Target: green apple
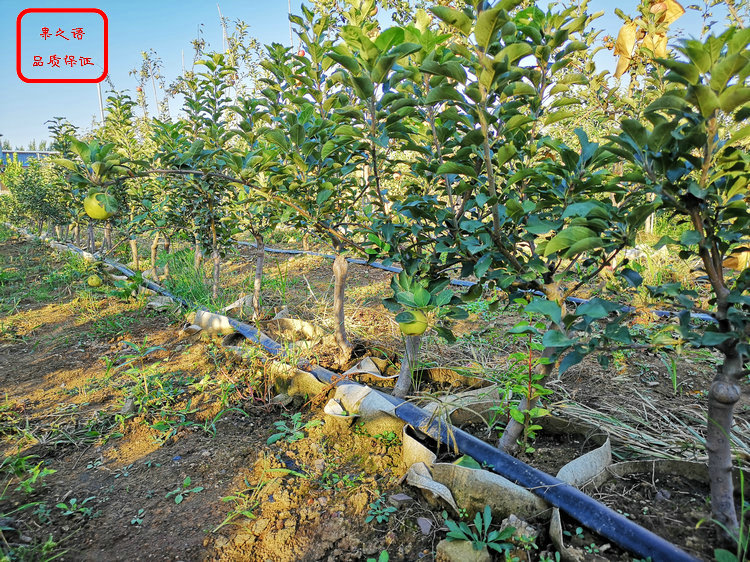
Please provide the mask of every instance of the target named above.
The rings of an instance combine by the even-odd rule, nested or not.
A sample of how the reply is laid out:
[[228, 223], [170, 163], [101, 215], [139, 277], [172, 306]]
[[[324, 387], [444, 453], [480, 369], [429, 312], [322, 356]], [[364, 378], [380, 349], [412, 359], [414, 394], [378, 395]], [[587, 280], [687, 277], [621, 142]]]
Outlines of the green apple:
[[428, 324], [427, 319], [423, 312], [417, 309], [409, 310], [414, 319], [410, 322], [399, 323], [399, 328], [404, 335], [413, 336], [421, 335], [426, 331]]
[[117, 203], [115, 198], [108, 194], [101, 192], [89, 194], [84, 200], [84, 209], [86, 213], [90, 218], [98, 220], [104, 220], [109, 218], [114, 215], [117, 209]]

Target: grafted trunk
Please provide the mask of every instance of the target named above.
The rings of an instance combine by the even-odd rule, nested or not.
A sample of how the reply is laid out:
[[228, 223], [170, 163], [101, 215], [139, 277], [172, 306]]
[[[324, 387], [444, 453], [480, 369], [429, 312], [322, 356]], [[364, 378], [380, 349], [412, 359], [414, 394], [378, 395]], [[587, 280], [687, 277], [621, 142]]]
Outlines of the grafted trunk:
[[712, 513], [714, 519], [725, 526], [736, 538], [739, 527], [735, 505], [732, 472], [731, 434], [734, 408], [741, 396], [741, 389], [738, 383], [743, 373], [743, 356], [733, 349], [726, 357], [709, 390], [706, 444], [708, 455]]
[[212, 283], [212, 297], [214, 300], [218, 299], [219, 288], [220, 274], [220, 265], [221, 261], [219, 252], [217, 248], [212, 249], [213, 270]]
[[401, 362], [401, 367], [392, 395], [401, 398], [405, 398], [411, 389], [412, 385], [412, 374], [417, 366], [422, 339], [423, 335], [417, 335], [413, 336], [405, 336], [405, 352]]
[[96, 249], [95, 238], [94, 227], [93, 223], [89, 220], [87, 229], [88, 239], [88, 250], [90, 253], [94, 253]]
[[165, 234], [164, 239], [164, 252], [167, 257], [165, 261], [164, 270], [164, 276], [167, 277], [169, 276], [169, 259], [168, 257], [171, 251], [171, 238]]
[[202, 250], [199, 238], [196, 233], [194, 236], [194, 269], [199, 270], [201, 266], [202, 260], [203, 259]]
[[353, 351], [353, 347], [347, 337], [345, 325], [345, 313], [344, 309], [345, 295], [345, 287], [348, 268], [348, 263], [343, 255], [337, 255], [334, 261], [333, 270], [335, 279], [334, 292], [334, 301], [333, 305], [335, 322], [335, 340], [339, 348], [339, 361], [342, 366], [350, 360]]
[[156, 266], [158, 251], [158, 247], [160, 239], [160, 233], [161, 232], [157, 231], [154, 236], [150, 249], [151, 267], [156, 277], [157, 271], [157, 264]]
[[258, 320], [261, 316], [260, 304], [262, 277], [265, 253], [264, 248], [265, 248], [263, 236], [256, 233], [255, 237], [256, 243], [256, 266], [254, 280], [254, 289], [252, 301], [253, 311], [253, 318]]
[[137, 242], [137, 238], [134, 236], [130, 238], [129, 243], [131, 251], [131, 261], [135, 270], [140, 272], [140, 264], [138, 250]]
[[112, 248], [112, 224], [110, 220], [107, 220], [105, 224], [104, 230], [103, 245], [103, 250], [108, 253]]
[[217, 232], [215, 220], [212, 218], [211, 225], [211, 239], [213, 267], [212, 286], [212, 297], [215, 302], [218, 298], [220, 277], [220, 257]]
[[[131, 261], [136, 271], [140, 271], [140, 262], [139, 258], [137, 242], [137, 238], [134, 234], [130, 234], [129, 242], [131, 254]], [[131, 209], [130, 216], [130, 223], [134, 225], [134, 220], [135, 214]]]

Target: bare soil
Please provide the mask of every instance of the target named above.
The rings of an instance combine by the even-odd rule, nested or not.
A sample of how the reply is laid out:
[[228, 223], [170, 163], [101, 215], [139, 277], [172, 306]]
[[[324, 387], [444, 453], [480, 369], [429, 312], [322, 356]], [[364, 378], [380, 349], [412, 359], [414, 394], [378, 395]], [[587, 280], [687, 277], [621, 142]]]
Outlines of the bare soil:
[[[430, 505], [417, 490], [404, 485], [399, 435], [372, 435], [328, 418], [316, 407], [296, 402], [283, 407], [272, 402], [273, 388], [262, 368], [244, 367], [226, 359], [217, 338], [181, 335], [183, 311], [153, 312], [146, 308], [147, 296], [124, 301], [110, 285], [88, 288], [86, 268], [35, 245], [7, 235], [0, 243], [0, 442], [5, 461], [0, 472], [0, 544], [11, 560], [203, 560], [313, 561], [368, 560], [387, 550], [391, 560], [434, 560], [436, 544], [446, 536], [441, 507]], [[699, 442], [705, 423], [705, 390], [715, 368], [717, 357], [703, 353], [678, 357], [674, 372], [659, 356], [637, 353], [624, 355], [604, 369], [592, 357], [551, 383], [550, 410], [610, 432], [616, 459], [667, 456], [704, 459]], [[648, 474], [608, 483], [594, 493], [597, 498], [701, 558], [712, 559], [714, 547], [724, 545], [709, 521], [696, 530], [696, 522], [711, 517], [706, 485], [682, 478], [655, 482]], [[508, 366], [508, 354], [519, 349], [504, 333], [516, 321], [512, 311], [496, 316], [480, 310], [455, 328], [460, 342], [452, 346], [437, 338], [427, 338], [424, 355], [428, 365], [448, 366], [496, 380]], [[310, 256], [270, 255], [266, 263], [265, 307], [287, 307], [295, 315], [331, 329], [332, 277], [329, 260]], [[349, 273], [347, 322], [360, 353], [388, 359], [396, 370], [402, 346], [395, 321], [380, 303], [391, 277], [387, 272], [351, 264]], [[541, 433], [522, 460], [551, 473], [597, 445], [587, 434]], [[596, 559], [632, 560], [625, 552], [584, 530], [578, 537], [574, 520], [566, 521], [572, 542]], [[240, 291], [254, 267], [245, 248], [225, 266], [225, 287]], [[303, 437], [267, 442], [281, 420], [291, 427], [296, 412]], [[389, 505], [388, 498], [401, 492], [412, 498], [382, 522], [365, 520]], [[738, 433], [748, 426], [750, 403], [746, 387], [737, 415]], [[477, 435], [493, 443], [501, 427], [466, 426]], [[458, 390], [449, 383], [433, 382], [419, 391], [431, 394]], [[310, 355], [326, 366], [334, 365], [332, 350], [318, 348]], [[554, 549], [543, 532], [530, 559]], [[31, 482], [34, 467], [55, 471]]]

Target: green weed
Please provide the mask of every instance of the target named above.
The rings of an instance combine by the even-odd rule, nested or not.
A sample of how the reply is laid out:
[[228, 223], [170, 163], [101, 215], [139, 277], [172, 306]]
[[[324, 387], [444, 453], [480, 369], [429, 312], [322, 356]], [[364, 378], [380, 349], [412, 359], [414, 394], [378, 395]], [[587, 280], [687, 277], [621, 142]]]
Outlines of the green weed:
[[213, 530], [214, 533], [226, 525], [232, 524], [238, 519], [244, 517], [248, 519], [252, 519], [256, 518], [254, 511], [260, 506], [260, 502], [259, 494], [266, 482], [262, 480], [257, 486], [252, 486], [245, 480], [246, 489], [222, 498], [222, 502], [232, 502], [234, 505], [223, 521]]
[[96, 499], [96, 496], [90, 496], [79, 502], [76, 498], [72, 498], [68, 503], [62, 502], [56, 504], [56, 507], [61, 510], [63, 516], [72, 516], [79, 515], [85, 518], [90, 518], [93, 514], [93, 508], [86, 505], [89, 501]]
[[91, 335], [100, 339], [110, 339], [124, 335], [128, 332], [137, 319], [121, 314], [117, 314], [110, 317], [102, 317], [95, 321], [90, 331]]
[[283, 420], [273, 422], [276, 430], [267, 440], [267, 445], [270, 445], [284, 438], [288, 443], [292, 443], [305, 437], [304, 429], [305, 430], [322, 425], [322, 422], [318, 420], [313, 420], [303, 423], [301, 420], [302, 413], [298, 412], [291, 415], [287, 414], [283, 414], [288, 420], [289, 424]]
[[511, 549], [512, 545], [508, 540], [512, 537], [515, 529], [511, 527], [507, 527], [503, 531], [495, 530], [490, 531], [492, 520], [491, 509], [486, 505], [482, 513], [476, 513], [472, 527], [462, 521], [457, 523], [447, 518], [447, 513], [443, 512], [445, 523], [449, 530], [446, 537], [448, 541], [462, 540], [470, 542], [475, 550], [481, 550], [486, 547], [502, 554], [506, 553]]
[[368, 514], [365, 520], [366, 524], [374, 520], [380, 523], [388, 522], [391, 515], [397, 511], [397, 508], [393, 506], [389, 506], [385, 505], [385, 496], [379, 495], [369, 506]]
[[169, 492], [164, 496], [167, 499], [174, 496], [174, 504], [180, 504], [190, 493], [198, 493], [205, 489], [201, 486], [190, 488], [192, 481], [190, 476], [187, 476], [182, 483], [182, 484], [175, 489]]
[[130, 524], [132, 525], [136, 525], [140, 526], [142, 524], [145, 511], [145, 509], [141, 508], [131, 520]]
[[170, 276], [162, 283], [170, 292], [188, 301], [212, 310], [217, 310], [229, 304], [228, 296], [221, 294], [216, 300], [212, 296], [211, 280], [202, 268], [195, 270], [194, 265], [194, 253], [192, 249], [182, 249], [163, 257], [169, 265]]
[[15, 479], [18, 483], [15, 491], [21, 491], [27, 494], [32, 494], [38, 486], [44, 485], [43, 480], [48, 476], [55, 473], [55, 470], [44, 467], [44, 461], [34, 464], [31, 460], [37, 458], [36, 455], [31, 455], [23, 456], [19, 454], [5, 457], [0, 465], [0, 472], [8, 474], [8, 478], [5, 483], [3, 491], [0, 495], [1, 500], [4, 496], [8, 488]]
[[42, 543], [27, 545], [13, 545], [3, 544], [0, 548], [1, 555], [0, 562], [50, 562], [63, 556], [69, 551], [67, 549], [55, 553], [60, 547], [60, 542], [55, 540], [51, 534], [48, 539]]

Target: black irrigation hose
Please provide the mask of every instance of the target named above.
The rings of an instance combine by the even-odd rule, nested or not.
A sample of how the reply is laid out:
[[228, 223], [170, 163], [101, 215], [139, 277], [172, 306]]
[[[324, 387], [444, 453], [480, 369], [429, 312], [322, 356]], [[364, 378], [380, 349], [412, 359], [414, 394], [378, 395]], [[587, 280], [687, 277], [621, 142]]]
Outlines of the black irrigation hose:
[[[141, 284], [145, 287], [151, 290], [162, 294], [169, 297], [183, 306], [187, 308], [200, 308], [178, 296], [174, 295], [164, 288], [157, 284], [145, 278], [141, 278]], [[138, 276], [137, 274], [129, 268], [109, 258], [105, 258], [100, 260], [107, 265], [116, 269], [125, 275], [130, 278]], [[70, 243], [64, 243], [68, 248], [80, 254], [89, 253], [86, 251], [81, 249]]]
[[[653, 562], [688, 562], [696, 559], [669, 542], [614, 511], [572, 486], [527, 464], [454, 426], [440, 422], [432, 415], [411, 403], [384, 393], [379, 393], [395, 406], [395, 413], [398, 418], [443, 443], [454, 443], [459, 451], [486, 465], [494, 472], [527, 489], [575, 519], [585, 526], [629, 551], [645, 558], [650, 557]], [[265, 351], [274, 356], [281, 356], [285, 354], [283, 347], [252, 326], [227, 317], [231, 326], [247, 339], [261, 346]], [[188, 308], [198, 308], [149, 280], [143, 280], [143, 284], [148, 288], [173, 299]], [[308, 370], [323, 382], [334, 383], [334, 373], [323, 368], [300, 365]], [[137, 276], [132, 270], [108, 258], [106, 263], [129, 277]], [[83, 255], [84, 251], [71, 244], [66, 245], [71, 249]]]
[[477, 461], [488, 466], [492, 471], [525, 488], [577, 520], [586, 527], [633, 553], [656, 562], [671, 562], [692, 561], [696, 559], [676, 546], [597, 501], [571, 485], [530, 466], [485, 442], [480, 440], [458, 428], [438, 423], [433, 416], [411, 403], [383, 395], [396, 406], [395, 413], [400, 419], [443, 443], [455, 444], [461, 453], [469, 455]]
[[[292, 255], [302, 255], [300, 254], [322, 257], [333, 260], [337, 257], [335, 255], [319, 252], [300, 250], [291, 250], [275, 248], [265, 246], [263, 250], [269, 253], [274, 253]], [[402, 267], [394, 266], [388, 266], [378, 262], [369, 262], [365, 260], [357, 258], [346, 258], [347, 262], [355, 264], [383, 270], [394, 273], [399, 273], [403, 271]], [[712, 315], [704, 313], [694, 313], [690, 312], [690, 318], [713, 323], [718, 322]], [[450, 284], [458, 287], [469, 288], [477, 284], [476, 282], [457, 279], [451, 279]], [[660, 318], [670, 318], [678, 315], [678, 312], [663, 310], [652, 310], [650, 312]], [[589, 299], [583, 299], [570, 296], [565, 300], [577, 306], [589, 302]], [[624, 313], [630, 313], [636, 311], [636, 307], [624, 305], [619, 310]], [[241, 241], [237, 241], [237, 244], [255, 248], [257, 246], [253, 243]], [[545, 297], [544, 293], [537, 291], [521, 291], [523, 292]], [[95, 228], [105, 228], [95, 225]]]
[[[272, 253], [276, 253], [296, 255], [302, 254], [323, 257], [334, 260], [336, 256], [319, 252], [306, 251], [302, 250], [289, 250], [266, 247], [263, 250]], [[347, 258], [348, 262], [384, 270], [396, 273], [403, 271], [402, 268], [395, 266], [386, 266], [377, 262], [370, 263], [365, 260], [354, 258]], [[712, 315], [704, 313], [690, 313], [691, 317], [695, 319], [715, 323], [716, 319]], [[462, 287], [471, 287], [477, 284], [475, 282], [456, 279], [450, 281], [451, 285]], [[673, 311], [660, 310], [650, 311], [660, 318], [668, 318], [679, 314]], [[567, 297], [566, 300], [571, 303], [577, 305], [583, 304], [589, 302], [589, 300], [575, 297]], [[620, 310], [624, 313], [634, 312], [637, 308], [625, 305], [624, 304]], [[544, 293], [537, 291], [521, 291], [544, 297]], [[238, 244], [256, 247], [253, 243], [239, 241]]]
[[[293, 255], [299, 255], [301, 254], [322, 257], [333, 260], [337, 257], [335, 255], [319, 252], [300, 250], [290, 250], [274, 248], [265, 246], [264, 251], [271, 253], [275, 253]], [[396, 266], [388, 266], [378, 262], [369, 262], [365, 260], [357, 258], [346, 258], [347, 262], [355, 264], [362, 265], [394, 273], [399, 273], [403, 271], [403, 268]], [[459, 280], [451, 280], [451, 284], [462, 287], [470, 287], [476, 284], [474, 282]], [[248, 242], [238, 241], [237, 244], [257, 248], [256, 244]]]

